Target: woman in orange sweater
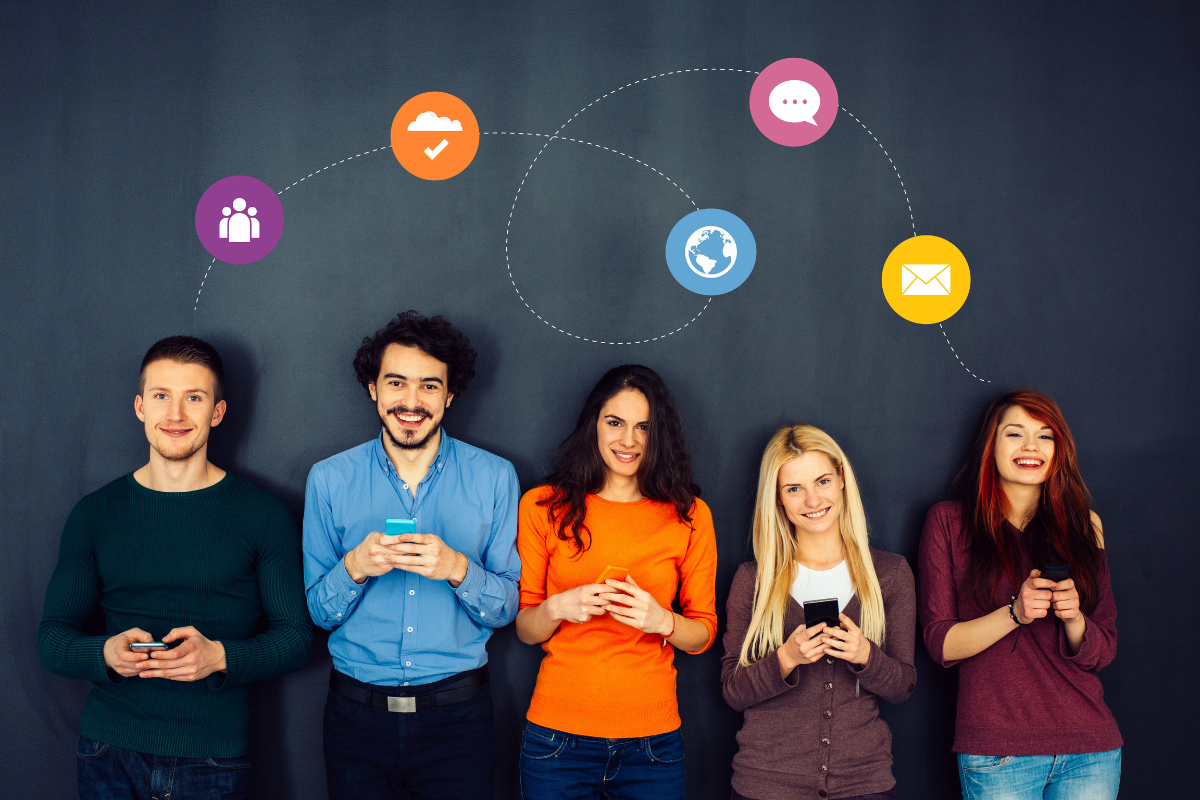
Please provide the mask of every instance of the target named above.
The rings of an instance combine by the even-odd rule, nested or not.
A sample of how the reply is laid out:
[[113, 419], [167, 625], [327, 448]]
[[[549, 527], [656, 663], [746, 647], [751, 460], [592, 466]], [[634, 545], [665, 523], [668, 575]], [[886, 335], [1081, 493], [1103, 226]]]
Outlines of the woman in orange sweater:
[[[522, 796], [528, 800], [574, 800], [605, 795], [613, 800], [672, 800], [685, 797], [684, 753], [675, 687], [674, 648], [697, 654], [712, 645], [716, 629], [715, 597], [716, 545], [710, 510], [698, 497], [679, 415], [662, 379], [647, 367], [626, 364], [608, 371], [589, 394], [573, 432], [557, 449], [553, 475], [523, 496], [519, 511], [518, 546], [522, 564], [517, 634], [526, 644], [542, 644], [545, 652], [523, 734], [520, 767]], [[680, 614], [670, 610], [678, 593]]]

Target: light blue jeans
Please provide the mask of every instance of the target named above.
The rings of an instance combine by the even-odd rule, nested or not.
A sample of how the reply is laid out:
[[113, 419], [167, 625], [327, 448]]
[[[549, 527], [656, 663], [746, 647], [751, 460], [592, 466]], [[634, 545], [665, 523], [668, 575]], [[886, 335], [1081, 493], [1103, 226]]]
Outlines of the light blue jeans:
[[1121, 748], [1105, 752], [1046, 756], [982, 756], [958, 754], [959, 777], [964, 800], [1114, 800], [1118, 797], [1121, 763]]

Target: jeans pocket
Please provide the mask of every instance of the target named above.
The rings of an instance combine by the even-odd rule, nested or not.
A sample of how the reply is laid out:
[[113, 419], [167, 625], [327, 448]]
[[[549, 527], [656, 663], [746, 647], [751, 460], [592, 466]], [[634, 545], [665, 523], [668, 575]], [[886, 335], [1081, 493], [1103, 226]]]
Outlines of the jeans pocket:
[[209, 767], [224, 770], [240, 770], [249, 769], [250, 765], [250, 760], [249, 756], [244, 756], [235, 758], [220, 758], [206, 757], [205, 760]]
[[521, 754], [522, 758], [540, 761], [556, 758], [562, 753], [567, 744], [567, 737], [563, 734], [543, 728], [533, 728], [527, 725], [522, 736]]
[[78, 737], [76, 756], [81, 759], [95, 759], [99, 758], [109, 751], [110, 745], [108, 744], [93, 740], [83, 736]]
[[651, 761], [664, 764], [674, 764], [683, 761], [685, 756], [683, 738], [681, 730], [677, 730], [672, 732], [647, 738], [647, 753]]
[[983, 756], [964, 754], [959, 754], [958, 758], [962, 769], [969, 772], [990, 772], [1005, 767], [1013, 761], [1014, 756]]

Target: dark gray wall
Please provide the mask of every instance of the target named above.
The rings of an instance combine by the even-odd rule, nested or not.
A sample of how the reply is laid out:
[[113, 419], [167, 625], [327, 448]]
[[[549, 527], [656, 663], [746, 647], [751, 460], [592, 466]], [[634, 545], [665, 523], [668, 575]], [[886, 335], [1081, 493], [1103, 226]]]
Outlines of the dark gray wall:
[[[1065, 409], [1105, 528], [1121, 620], [1121, 655], [1102, 677], [1125, 738], [1124, 783], [1130, 797], [1183, 792], [1182, 766], [1196, 753], [1194, 602], [1197, 348], [1197, 26], [1188, 4], [997, 4], [991, 11], [955, 3], [619, 3], [358, 5], [284, 4], [5, 5], [0, 32], [0, 334], [0, 497], [4, 796], [71, 797], [77, 717], [88, 686], [47, 674], [36, 660], [35, 633], [64, 518], [77, 498], [144, 462], [147, 445], [131, 409], [138, 359], [155, 338], [190, 331], [215, 341], [230, 363], [229, 418], [214, 436], [213, 459], [281, 493], [299, 514], [306, 471], [316, 461], [371, 437], [377, 421], [349, 366], [360, 338], [406, 307], [451, 316], [480, 350], [480, 375], [446, 419], [452, 434], [512, 459], [526, 487], [540, 477], [590, 385], [608, 366], [636, 360], [661, 371], [676, 395], [694, 441], [699, 480], [718, 524], [718, 602], [745, 555], [758, 455], [777, 424], [809, 420], [838, 437], [860, 474], [877, 545], [915, 559], [921, 520], [957, 467], [987, 401], [1016, 385], [1047, 390]], [[845, 112], [819, 143], [794, 150], [773, 145], [754, 129], [746, 105], [753, 74], [695, 71], [631, 85], [581, 113], [562, 133], [636, 156], [669, 176], [700, 205], [734, 211], [755, 231], [759, 254], [753, 277], [678, 333], [646, 345], [599, 345], [572, 339], [540, 322], [516, 296], [505, 265], [505, 226], [516, 191], [544, 139], [486, 134], [468, 171], [444, 183], [413, 179], [386, 149], [327, 169], [283, 194], [287, 225], [276, 251], [257, 265], [212, 267], [193, 230], [194, 205], [208, 184], [229, 174], [252, 174], [278, 189], [344, 158], [385, 145], [396, 108], [419, 91], [451, 91], [472, 106], [484, 130], [551, 134], [599, 96], [642, 78], [694, 67], [756, 70], [789, 55], [815, 59], [835, 78], [842, 101], [886, 146], [906, 186], [918, 232], [946, 236], [968, 256], [974, 281], [967, 305], [941, 329], [905, 323], [882, 300], [878, 276], [888, 251], [912, 230], [904, 195], [881, 147]], [[705, 305], [667, 277], [662, 247], [671, 225], [693, 207], [664, 179], [624, 157], [573, 142], [552, 142], [525, 180], [508, 245], [523, 297], [550, 323], [590, 339], [644, 339], [677, 329]], [[255, 727], [256, 795], [324, 797], [319, 722], [330, 661], [319, 637], [307, 669], [259, 689]], [[955, 679], [919, 650], [919, 688], [908, 703], [883, 709], [893, 731], [899, 797], [952, 797], [957, 781], [951, 753]], [[689, 749], [689, 797], [724, 798], [739, 719], [719, 698], [717, 651], [678, 659], [681, 708]], [[520, 645], [509, 628], [490, 645], [501, 735], [499, 796], [514, 797], [518, 727], [532, 690], [540, 650]]]

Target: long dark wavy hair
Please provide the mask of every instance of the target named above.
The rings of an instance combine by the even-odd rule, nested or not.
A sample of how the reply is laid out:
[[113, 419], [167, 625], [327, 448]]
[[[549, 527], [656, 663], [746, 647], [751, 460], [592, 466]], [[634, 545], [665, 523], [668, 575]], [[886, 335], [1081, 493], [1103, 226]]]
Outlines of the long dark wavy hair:
[[597, 426], [601, 411], [606, 402], [623, 390], [637, 390], [646, 397], [650, 410], [647, 443], [637, 474], [639, 490], [647, 498], [673, 505], [681, 522], [690, 526], [695, 500], [702, 491], [693, 478], [691, 457], [686, 444], [682, 421], [670, 393], [659, 375], [647, 367], [639, 365], [621, 365], [606, 372], [588, 395], [573, 431], [556, 449], [553, 461], [553, 472], [540, 484], [552, 487], [550, 495], [538, 503], [548, 507], [550, 519], [557, 524], [559, 539], [573, 542], [578, 555], [586, 551], [592, 542], [586, 523], [586, 497], [602, 490], [606, 481], [606, 469], [598, 445]]
[[[1014, 587], [1021, 586], [1031, 568], [1041, 568], [1042, 563], [1070, 563], [1071, 576], [1079, 593], [1081, 610], [1090, 614], [1098, 600], [1098, 583], [1103, 560], [1100, 537], [1091, 520], [1091, 497], [1078, 470], [1075, 445], [1061, 411], [1051, 398], [1032, 390], [1020, 389], [1005, 394], [990, 405], [972, 449], [952, 485], [951, 494], [962, 503], [964, 524], [970, 545], [970, 590], [993, 603], [1007, 600], [996, 596], [1000, 576], [1008, 576]], [[1051, 428], [1054, 438], [1054, 452], [1036, 512], [1017, 541], [1007, 531], [1005, 523], [1010, 509], [995, 462], [995, 444], [999, 423], [1005, 412], [1013, 406], [1021, 406], [1032, 418]], [[1022, 552], [1030, 564], [1022, 564]]]

